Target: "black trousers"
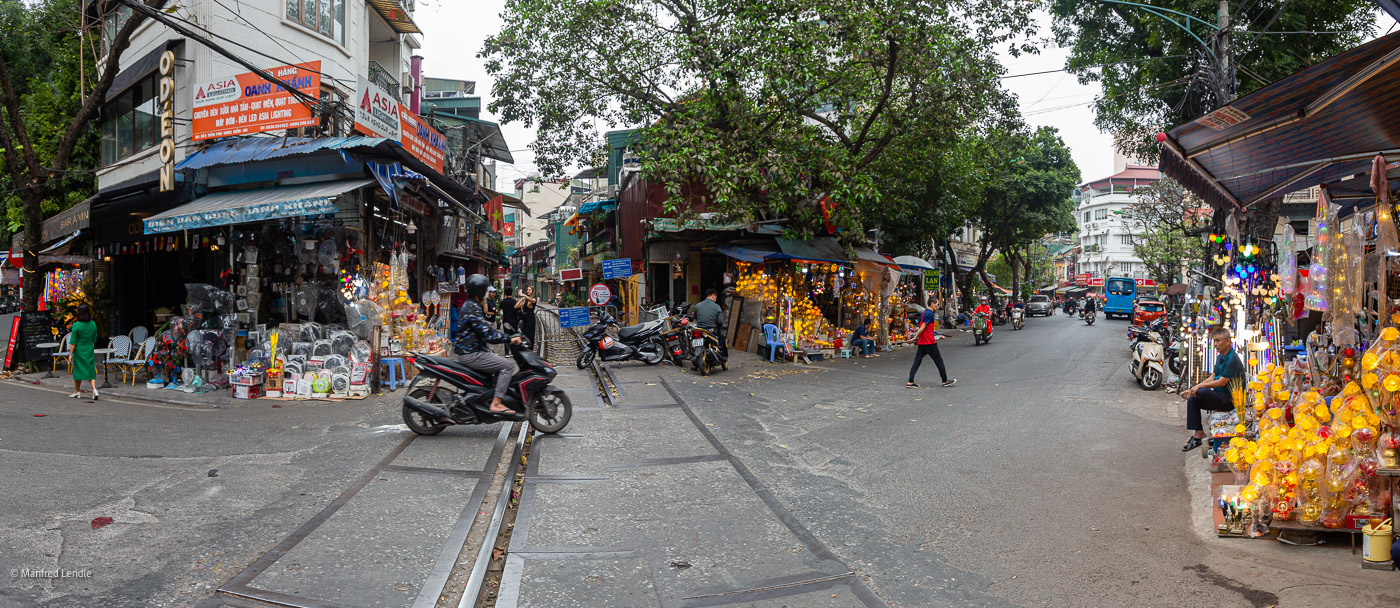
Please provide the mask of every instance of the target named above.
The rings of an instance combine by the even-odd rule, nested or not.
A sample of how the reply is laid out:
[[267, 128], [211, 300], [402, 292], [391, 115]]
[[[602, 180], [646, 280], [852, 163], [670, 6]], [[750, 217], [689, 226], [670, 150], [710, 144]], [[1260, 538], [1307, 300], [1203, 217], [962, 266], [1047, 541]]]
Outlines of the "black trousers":
[[948, 378], [944, 364], [938, 347], [936, 343], [933, 344], [924, 344], [918, 345], [915, 357], [909, 375], [909, 382], [914, 382], [916, 374], [920, 367], [922, 359], [926, 356], [930, 357], [936, 365], [943, 382], [947, 382]]
[[1198, 389], [1193, 397], [1189, 398], [1187, 402], [1187, 429], [1193, 431], [1203, 430], [1202, 421], [1202, 410], [1213, 411], [1226, 411], [1233, 410], [1234, 406], [1232, 398], [1213, 389]]

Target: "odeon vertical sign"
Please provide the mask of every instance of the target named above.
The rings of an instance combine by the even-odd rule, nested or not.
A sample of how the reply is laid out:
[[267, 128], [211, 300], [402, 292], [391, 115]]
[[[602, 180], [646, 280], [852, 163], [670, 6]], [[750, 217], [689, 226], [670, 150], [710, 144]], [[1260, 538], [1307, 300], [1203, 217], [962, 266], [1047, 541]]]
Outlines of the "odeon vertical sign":
[[161, 165], [159, 173], [159, 191], [166, 192], [174, 190], [174, 161], [175, 149], [173, 137], [173, 97], [175, 86], [173, 75], [175, 60], [174, 51], [166, 50], [159, 58], [159, 72], [161, 76], [159, 84], [159, 92], [161, 139], [159, 150]]

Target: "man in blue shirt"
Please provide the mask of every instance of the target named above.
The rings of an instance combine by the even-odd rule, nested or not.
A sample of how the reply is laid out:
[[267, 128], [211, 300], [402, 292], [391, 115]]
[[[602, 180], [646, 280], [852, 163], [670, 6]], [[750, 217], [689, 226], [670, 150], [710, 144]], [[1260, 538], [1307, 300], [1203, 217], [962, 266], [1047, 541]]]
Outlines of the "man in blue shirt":
[[1215, 362], [1212, 379], [1203, 381], [1179, 394], [1187, 400], [1187, 429], [1195, 432], [1181, 451], [1189, 451], [1200, 446], [1206, 436], [1202, 422], [1202, 410], [1217, 411], [1228, 411], [1234, 409], [1230, 385], [1232, 380], [1244, 381], [1245, 367], [1233, 349], [1232, 337], [1228, 329], [1222, 326], [1215, 326], [1210, 333], [1213, 345], [1218, 355]]
[[875, 345], [874, 341], [870, 338], [870, 319], [866, 318], [852, 331], [851, 340], [851, 346], [857, 350], [857, 353], [865, 357], [869, 357], [874, 356]]

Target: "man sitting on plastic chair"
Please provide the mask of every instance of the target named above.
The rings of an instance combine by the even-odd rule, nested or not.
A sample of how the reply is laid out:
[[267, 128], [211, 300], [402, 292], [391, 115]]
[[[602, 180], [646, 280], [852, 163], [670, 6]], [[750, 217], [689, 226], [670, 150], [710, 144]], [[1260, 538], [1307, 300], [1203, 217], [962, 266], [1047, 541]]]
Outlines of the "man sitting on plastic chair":
[[852, 347], [856, 348], [858, 354], [867, 358], [875, 356], [875, 343], [870, 337], [870, 318], [865, 318], [858, 327], [852, 331], [851, 340]]

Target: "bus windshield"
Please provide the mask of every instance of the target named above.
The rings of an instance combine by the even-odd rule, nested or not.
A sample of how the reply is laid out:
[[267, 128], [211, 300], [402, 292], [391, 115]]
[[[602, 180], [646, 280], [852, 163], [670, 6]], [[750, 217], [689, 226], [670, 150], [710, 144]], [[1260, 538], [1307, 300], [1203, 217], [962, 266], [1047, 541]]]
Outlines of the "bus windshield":
[[1106, 289], [1107, 293], [1114, 295], [1132, 295], [1135, 291], [1135, 282], [1128, 279], [1114, 279], [1107, 282]]

